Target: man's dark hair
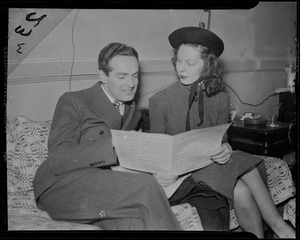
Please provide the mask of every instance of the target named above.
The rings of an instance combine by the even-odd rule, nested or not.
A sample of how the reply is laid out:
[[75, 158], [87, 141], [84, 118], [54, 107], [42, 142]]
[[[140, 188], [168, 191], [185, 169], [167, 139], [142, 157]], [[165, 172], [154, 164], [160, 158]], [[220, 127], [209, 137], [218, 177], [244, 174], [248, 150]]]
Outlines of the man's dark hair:
[[135, 57], [138, 61], [138, 55], [137, 51], [133, 48], [125, 44], [119, 43], [114, 43], [114, 42], [109, 44], [100, 51], [98, 58], [98, 66], [99, 70], [102, 70], [108, 77], [109, 72], [112, 70], [109, 66], [109, 62], [113, 57], [118, 56], [130, 56]]

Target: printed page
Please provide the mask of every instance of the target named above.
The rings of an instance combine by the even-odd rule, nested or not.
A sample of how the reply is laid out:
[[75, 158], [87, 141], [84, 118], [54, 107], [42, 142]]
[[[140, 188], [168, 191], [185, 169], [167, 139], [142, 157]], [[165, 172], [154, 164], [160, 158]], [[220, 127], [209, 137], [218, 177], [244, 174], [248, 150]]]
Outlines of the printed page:
[[169, 135], [164, 134], [148, 133], [132, 131], [115, 130], [111, 130], [112, 138], [112, 143], [116, 150], [120, 164], [123, 167], [136, 170], [153, 173], [170, 174], [171, 170], [171, 166], [173, 137]]
[[[186, 178], [192, 174], [187, 174], [185, 175], [180, 177], [174, 182], [168, 186], [166, 187], [162, 186], [163, 190], [164, 190], [167, 197], [168, 198], [169, 198], [173, 195], [185, 178]], [[146, 173], [144, 172], [133, 170], [128, 169], [121, 166], [112, 166], [111, 169], [115, 171], [119, 171], [133, 173]], [[148, 172], [147, 174], [149, 174]]]
[[173, 183], [170, 185], [166, 187], [161, 186], [164, 190], [168, 199], [173, 195], [183, 181], [184, 179], [191, 175], [192, 174], [187, 174], [179, 178]]
[[179, 175], [188, 172], [205, 167], [209, 165], [214, 162], [210, 158], [211, 154], [218, 149], [221, 145], [223, 136], [231, 124], [232, 123], [227, 124], [219, 125], [218, 126], [200, 129], [194, 130], [176, 135], [174, 137], [174, 149], [173, 174]]
[[124, 167], [117, 165], [119, 166], [111, 166], [110, 168], [115, 171], [119, 171], [133, 173], [144, 173], [149, 174], [148, 172], [144, 172], [130, 169]]

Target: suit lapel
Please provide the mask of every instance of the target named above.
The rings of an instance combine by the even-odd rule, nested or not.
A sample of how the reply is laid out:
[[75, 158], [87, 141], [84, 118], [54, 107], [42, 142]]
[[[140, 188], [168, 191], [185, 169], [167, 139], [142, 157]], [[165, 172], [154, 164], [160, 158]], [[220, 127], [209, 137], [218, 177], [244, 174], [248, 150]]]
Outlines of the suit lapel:
[[125, 103], [125, 107], [124, 112], [123, 119], [116, 109], [107, 97], [103, 90], [101, 86], [101, 82], [99, 82], [90, 88], [88, 99], [88, 103], [94, 111], [94, 112], [98, 117], [100, 119], [106, 123], [110, 129], [116, 129], [131, 130], [136, 126], [142, 114], [138, 111], [136, 111], [136, 107], [135, 102]]
[[88, 96], [90, 100], [88, 104], [91, 104], [91, 108], [94, 109], [96, 115], [103, 121], [107, 124], [109, 128], [114, 129], [120, 129], [121, 127], [122, 116], [116, 111], [116, 109], [107, 97], [102, 88], [101, 87], [101, 82], [99, 82], [92, 86], [91, 89], [89, 96]]
[[122, 130], [132, 130], [135, 126], [140, 118], [141, 114], [140, 113], [136, 111], [135, 103], [133, 102], [130, 104], [126, 103], [125, 105], [125, 109], [123, 117], [122, 126]]

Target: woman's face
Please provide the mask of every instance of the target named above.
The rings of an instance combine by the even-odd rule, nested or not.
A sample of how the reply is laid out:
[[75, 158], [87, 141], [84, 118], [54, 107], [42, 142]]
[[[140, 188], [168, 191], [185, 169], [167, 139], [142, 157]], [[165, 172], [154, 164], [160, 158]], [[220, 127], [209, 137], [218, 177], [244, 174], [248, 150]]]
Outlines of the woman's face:
[[204, 60], [199, 56], [201, 55], [200, 51], [200, 47], [193, 46], [184, 44], [182, 44], [179, 48], [177, 53], [176, 70], [180, 80], [182, 84], [186, 85], [190, 85], [191, 84], [198, 80], [201, 75], [204, 65]]

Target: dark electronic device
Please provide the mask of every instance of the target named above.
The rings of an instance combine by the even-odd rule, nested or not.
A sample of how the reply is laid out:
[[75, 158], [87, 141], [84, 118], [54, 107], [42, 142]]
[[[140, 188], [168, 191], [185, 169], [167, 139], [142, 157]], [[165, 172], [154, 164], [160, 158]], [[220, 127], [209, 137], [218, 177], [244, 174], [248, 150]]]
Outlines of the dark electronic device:
[[262, 117], [257, 117], [259, 118], [245, 118], [244, 121], [245, 124], [254, 125], [266, 125], [267, 123], [267, 119]]
[[243, 119], [245, 124], [252, 125], [266, 125], [267, 123], [267, 119], [260, 114], [252, 113], [245, 113], [243, 117], [245, 119]]

